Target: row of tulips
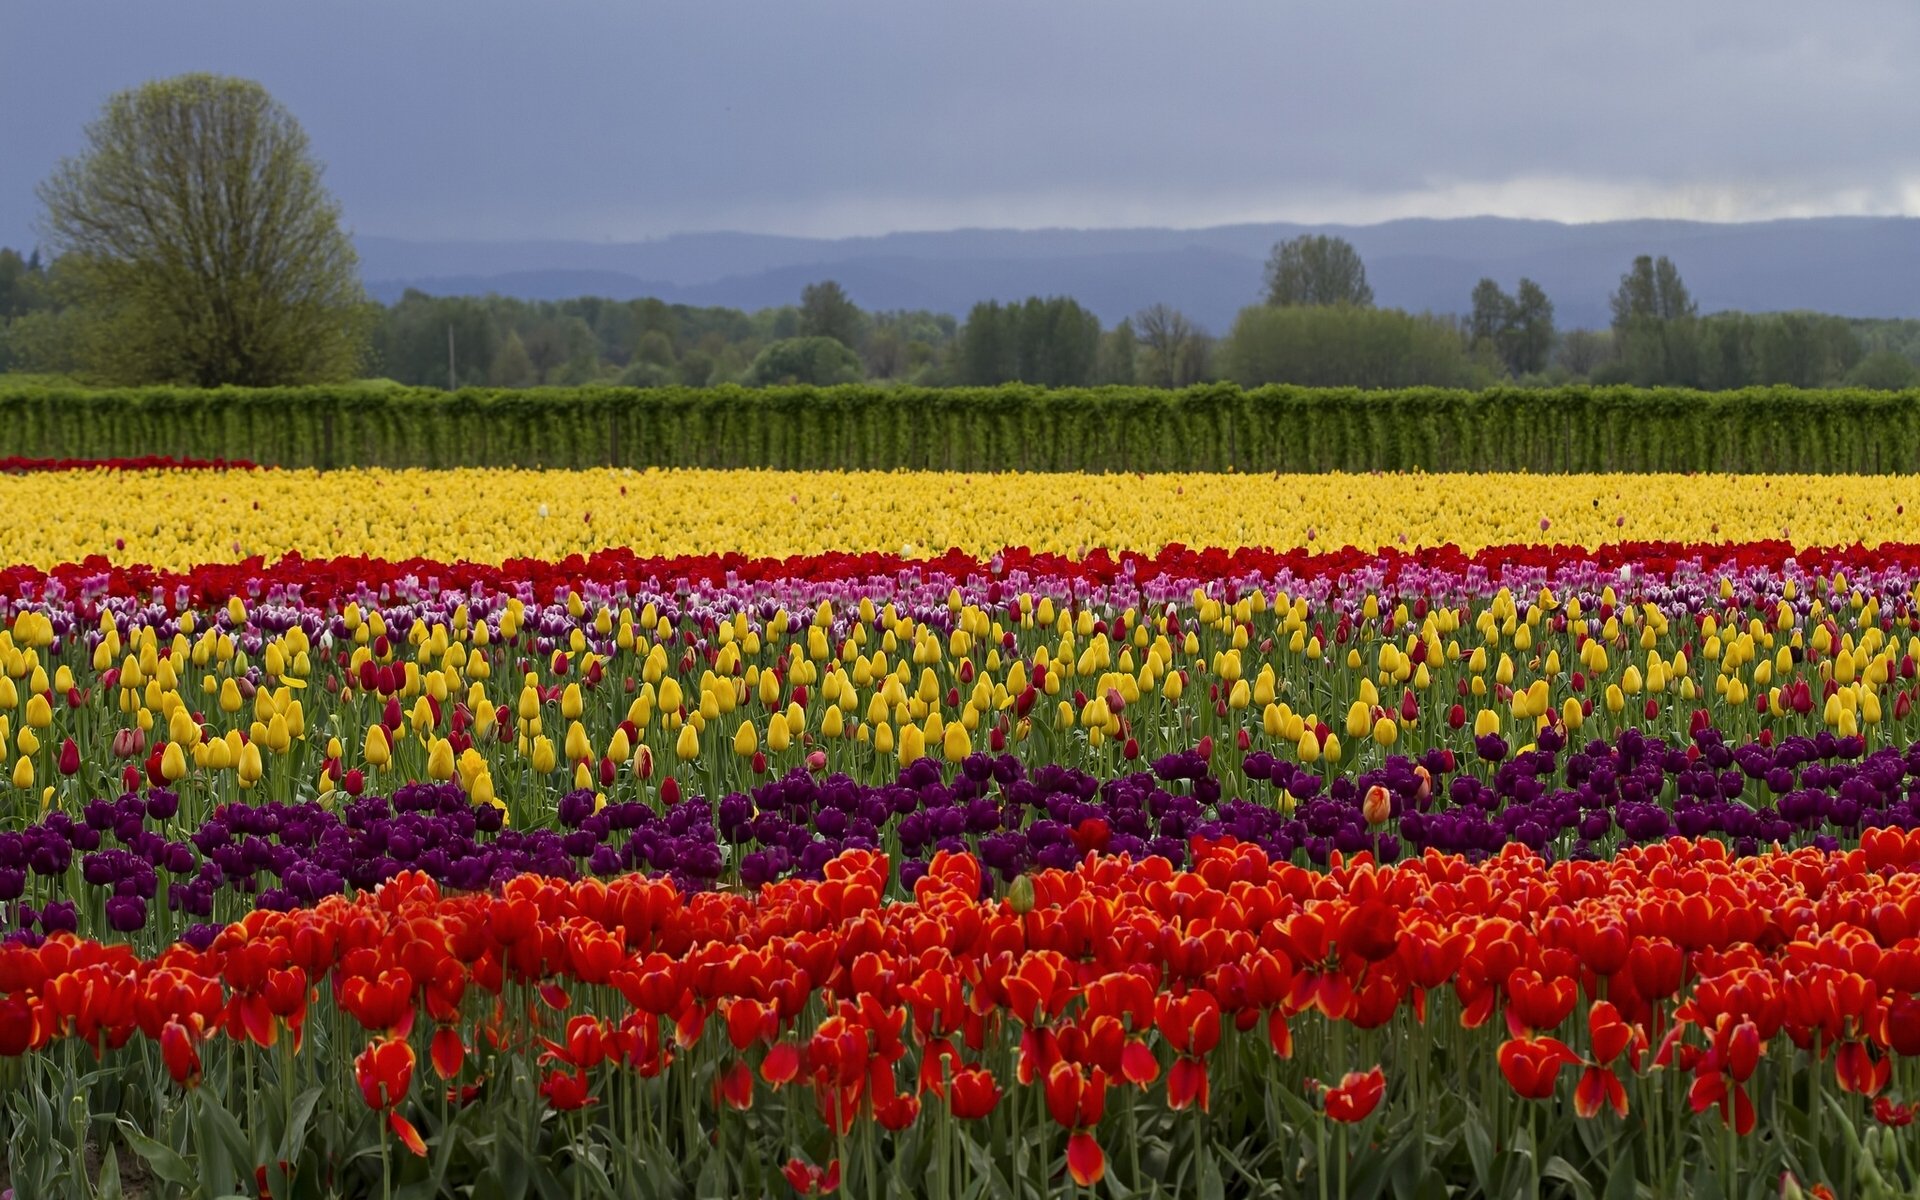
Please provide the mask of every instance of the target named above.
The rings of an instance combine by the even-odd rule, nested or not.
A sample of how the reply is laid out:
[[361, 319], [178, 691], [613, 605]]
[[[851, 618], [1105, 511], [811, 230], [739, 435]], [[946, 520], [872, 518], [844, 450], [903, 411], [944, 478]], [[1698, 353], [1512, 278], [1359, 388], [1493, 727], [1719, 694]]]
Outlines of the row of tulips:
[[[466, 568], [426, 569], [310, 600], [297, 563], [282, 583], [269, 571], [210, 603], [185, 582], [143, 593], [114, 571], [90, 582], [23, 581], [0, 633], [0, 807], [17, 822], [145, 783], [175, 789], [192, 820], [233, 799], [297, 800], [448, 781], [519, 829], [546, 821], [560, 795], [585, 788], [610, 799], [665, 789], [719, 797], [795, 768], [826, 769], [877, 786], [922, 757], [957, 764], [982, 751], [1110, 775], [1205, 742], [1340, 775], [1381, 768], [1394, 753], [1484, 758], [1489, 745], [1524, 753], [1546, 733], [1573, 744], [1634, 729], [1681, 741], [1707, 723], [1737, 746], [1830, 735], [1851, 746], [1904, 749], [1920, 727], [1920, 572], [1883, 564], [1818, 576], [1788, 565], [1607, 572], [1598, 558], [1554, 571], [1514, 567], [1535, 589], [1494, 581], [1484, 565], [1424, 566], [1411, 559], [1326, 574], [1215, 580], [1163, 574], [1095, 582], [996, 567], [962, 577], [923, 573], [818, 581], [805, 563], [783, 578], [642, 584], [595, 582], [592, 563], [548, 565], [575, 580], [542, 593], [533, 583], [461, 586]], [[1259, 781], [1229, 770], [1219, 780], [1229, 796], [1252, 795]]]
[[1429, 1195], [1437, 1182], [1484, 1195], [1751, 1195], [1790, 1175], [1856, 1196], [1897, 1197], [1920, 1187], [1920, 1162], [1908, 1132], [1920, 1077], [1920, 833], [1875, 828], [1850, 851], [1782, 850], [1739, 859], [1718, 841], [1673, 839], [1597, 861], [1545, 861], [1519, 845], [1476, 863], [1434, 851], [1387, 867], [1362, 854], [1323, 871], [1275, 861], [1256, 845], [1195, 839], [1189, 865], [1097, 854], [995, 893], [975, 856], [941, 852], [900, 899], [883, 854], [848, 850], [813, 880], [787, 879], [751, 894], [685, 893], [666, 880], [514, 878], [493, 893], [449, 892], [410, 872], [370, 893], [287, 912], [256, 911], [205, 942], [151, 953], [66, 936], [0, 947], [0, 1060], [11, 1086], [3, 1130], [19, 1195], [91, 1195], [127, 1159], [179, 1194], [288, 1196], [487, 1195], [973, 1195]]
[[[418, 871], [443, 887], [484, 892], [526, 873], [558, 879], [665, 874], [683, 891], [756, 887], [789, 875], [817, 879], [843, 850], [883, 850], [896, 865], [889, 894], [906, 896], [937, 853], [973, 853], [989, 868], [982, 884], [1004, 888], [1030, 869], [1070, 868], [1093, 850], [1186, 864], [1189, 838], [1236, 838], [1280, 860], [1321, 867], [1363, 851], [1382, 864], [1433, 848], [1480, 860], [1518, 842], [1550, 860], [1602, 858], [1621, 846], [1712, 835], [1740, 856], [1804, 845], [1838, 851], [1874, 828], [1920, 828], [1920, 746], [1866, 752], [1864, 740], [1830, 735], [1734, 746], [1704, 724], [1685, 742], [1658, 741], [1636, 730], [1569, 748], [1551, 727], [1517, 756], [1489, 734], [1468, 763], [1435, 749], [1416, 760], [1399, 755], [1357, 775], [1329, 775], [1256, 751], [1231, 768], [1210, 748], [1166, 755], [1145, 769], [1106, 779], [1048, 763], [1030, 771], [1016, 756], [974, 754], [949, 770], [923, 757], [878, 787], [802, 768], [717, 800], [581, 789], [561, 795], [538, 826], [509, 827], [499, 807], [474, 804], [455, 782], [401, 784], [390, 797], [222, 803], [197, 825], [183, 817], [179, 792], [157, 787], [54, 812], [20, 830], [0, 830], [0, 921], [19, 939], [63, 932], [130, 939], [153, 950], [178, 937], [199, 946], [252, 908], [292, 909]], [[1229, 798], [1213, 773], [1217, 764], [1244, 778], [1249, 795]]]

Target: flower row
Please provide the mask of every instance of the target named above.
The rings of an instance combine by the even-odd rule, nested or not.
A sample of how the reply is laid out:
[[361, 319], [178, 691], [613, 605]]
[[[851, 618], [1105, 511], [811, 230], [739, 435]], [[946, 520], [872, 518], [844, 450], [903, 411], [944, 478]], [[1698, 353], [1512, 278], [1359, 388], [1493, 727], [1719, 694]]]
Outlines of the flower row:
[[[1588, 1181], [1628, 1171], [1658, 1192], [1729, 1191], [1786, 1159], [1847, 1171], [1842, 1190], [1913, 1187], [1913, 1149], [1860, 1128], [1909, 1123], [1920, 1075], [1920, 834], [1880, 829], [1845, 853], [1805, 849], [1734, 859], [1719, 842], [1674, 839], [1595, 862], [1546, 862], [1520, 846], [1478, 863], [1435, 852], [1386, 868], [1362, 856], [1327, 873], [1276, 862], [1256, 845], [1195, 840], [1191, 867], [1097, 855], [992, 897], [974, 856], [939, 853], [905, 900], [888, 900], [885, 857], [849, 850], [814, 880], [787, 880], [750, 895], [684, 893], [667, 881], [512, 879], [495, 894], [446, 894], [417, 873], [393, 878], [376, 893], [287, 913], [257, 911], [198, 949], [178, 945], [155, 956], [66, 937], [0, 948], [0, 1052], [72, 1088], [116, 1087], [141, 1152], [170, 1165], [193, 1156], [215, 1194], [252, 1172], [276, 1196], [294, 1182], [361, 1191], [373, 1164], [354, 1144], [374, 1132], [383, 1176], [427, 1169], [389, 1166], [390, 1141], [476, 1172], [516, 1155], [577, 1179], [590, 1168], [631, 1191], [647, 1173], [734, 1194], [764, 1194], [779, 1163], [799, 1189], [822, 1189], [833, 1169], [876, 1191], [903, 1165], [944, 1195], [960, 1169], [1091, 1187], [1110, 1171], [1131, 1191], [1153, 1174], [1242, 1168], [1305, 1190], [1354, 1165], [1356, 1195], [1386, 1187], [1384, 1156], [1415, 1172], [1493, 1182], [1478, 1139], [1529, 1129], [1534, 1163], [1551, 1156]], [[1345, 1128], [1357, 1124], [1360, 1143], [1393, 1153], [1351, 1156]], [[294, 1118], [300, 1096], [317, 1096], [319, 1117]], [[60, 1052], [69, 1043], [90, 1048], [84, 1067]]]
[[1821, 736], [1730, 746], [1716, 729], [1700, 728], [1685, 744], [1653, 740], [1630, 728], [1615, 739], [1566, 748], [1552, 728], [1521, 755], [1488, 736], [1468, 763], [1437, 749], [1416, 760], [1397, 755], [1357, 775], [1326, 775], [1258, 751], [1240, 763], [1248, 794], [1226, 797], [1208, 752], [1169, 753], [1144, 770], [1107, 779], [1050, 764], [1030, 770], [1015, 756], [972, 755], [951, 771], [922, 758], [879, 787], [801, 769], [717, 800], [675, 795], [677, 782], [638, 798], [612, 800], [587, 788], [565, 794], [529, 828], [507, 827], [502, 808], [474, 804], [455, 782], [403, 784], [391, 795], [290, 803], [223, 802], [197, 823], [181, 812], [181, 794], [164, 788], [93, 801], [0, 836], [0, 910], [25, 938], [77, 930], [158, 947], [178, 936], [197, 946], [254, 907], [290, 910], [419, 871], [442, 887], [485, 892], [526, 873], [558, 879], [665, 874], [684, 891], [759, 886], [788, 876], [817, 879], [844, 850], [885, 850], [897, 865], [889, 894], [907, 895], [938, 853], [974, 853], [988, 869], [982, 885], [1003, 889], [1028, 870], [1071, 867], [1095, 851], [1186, 864], [1189, 839], [1235, 838], [1280, 860], [1323, 868], [1363, 852], [1382, 864], [1435, 848], [1478, 861], [1514, 842], [1552, 859], [1591, 859], [1677, 835], [1719, 838], [1742, 857], [1801, 844], [1834, 851], [1876, 828], [1920, 828], [1920, 746], [1867, 753], [1861, 740]]
[[[1669, 562], [1665, 574], [1607, 574], [1598, 561], [1535, 573], [1536, 590], [1494, 583], [1481, 564], [1434, 566], [1382, 558], [1337, 575], [1197, 585], [1180, 556], [1164, 556], [1149, 587], [1129, 558], [1104, 585], [1003, 556], [983, 574], [819, 579], [821, 564], [796, 564], [784, 579], [539, 587], [465, 580], [462, 567], [428, 568], [313, 599], [302, 583], [259, 576], [220, 596], [141, 593], [123, 571], [92, 581], [44, 579], [7, 606], [0, 642], [0, 781], [13, 785], [0, 802], [22, 818], [146, 784], [176, 789], [194, 819], [235, 798], [297, 800], [446, 781], [523, 829], [548, 821], [561, 795], [587, 788], [610, 800], [643, 799], [665, 786], [716, 798], [803, 765], [878, 785], [923, 756], [957, 764], [976, 752], [1016, 752], [1031, 768], [1052, 763], [1105, 776], [1209, 741], [1234, 757], [1256, 752], [1314, 770], [1352, 775], [1437, 750], [1471, 761], [1494, 742], [1523, 753], [1546, 731], [1572, 745], [1634, 729], [1679, 742], [1705, 725], [1758, 747], [1822, 733], [1873, 750], [1910, 744], [1920, 692], [1920, 577], [1891, 564], [1849, 574]], [[546, 567], [585, 577], [637, 568], [638, 559]], [[1226, 767], [1218, 776], [1228, 796], [1250, 795], [1263, 780]]]
[[1296, 548], [1559, 545], [1592, 547], [1628, 539], [1731, 542], [1777, 539], [1800, 547], [1920, 541], [1920, 476], [1303, 475], [954, 474], [927, 472], [400, 470], [72, 471], [0, 477], [0, 561], [47, 565], [99, 555], [174, 569], [259, 555], [433, 557], [494, 562], [523, 557], [559, 558], [622, 545], [647, 554], [729, 549], [772, 558], [834, 551], [989, 554], [1016, 528], [1035, 549], [1077, 557], [1099, 548], [1151, 551], [1166, 545]]

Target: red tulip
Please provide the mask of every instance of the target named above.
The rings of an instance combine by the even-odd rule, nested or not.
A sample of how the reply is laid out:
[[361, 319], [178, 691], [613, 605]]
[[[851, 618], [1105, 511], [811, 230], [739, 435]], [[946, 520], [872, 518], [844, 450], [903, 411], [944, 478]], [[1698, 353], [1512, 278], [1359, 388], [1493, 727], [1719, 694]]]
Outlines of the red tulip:
[[430, 1046], [430, 1060], [437, 1075], [443, 1080], [450, 1079], [460, 1071], [464, 1061], [465, 1049], [459, 1032], [451, 1027], [443, 1027], [436, 1031]]
[[1626, 1024], [1613, 1004], [1603, 1000], [1595, 1003], [1589, 1011], [1589, 1030], [1594, 1060], [1603, 1065], [1610, 1063], [1633, 1042], [1635, 1034], [1634, 1028]]
[[1395, 909], [1379, 899], [1371, 899], [1350, 910], [1340, 935], [1340, 942], [1343, 947], [1368, 962], [1378, 962], [1392, 956], [1398, 948], [1399, 916]]
[[59, 753], [57, 765], [60, 775], [71, 776], [77, 773], [81, 764], [79, 748], [73, 737], [68, 737], [63, 740]]
[[968, 1066], [962, 1068], [953, 1075], [950, 1082], [950, 1109], [954, 1116], [964, 1120], [976, 1120], [985, 1118], [993, 1112], [1002, 1097], [1002, 1090], [989, 1072], [978, 1066]]
[[402, 1038], [391, 1037], [372, 1042], [355, 1060], [355, 1076], [366, 1106], [377, 1110], [389, 1109], [397, 1105], [407, 1095], [415, 1065], [415, 1055], [409, 1043]]
[[1206, 1063], [1202, 1058], [1182, 1057], [1175, 1061], [1168, 1075], [1168, 1106], [1176, 1111], [1187, 1109], [1197, 1102], [1202, 1111], [1210, 1110], [1210, 1089]]
[[1078, 1064], [1061, 1061], [1054, 1063], [1045, 1076], [1045, 1098], [1049, 1113], [1058, 1124], [1068, 1129], [1087, 1129], [1098, 1125], [1104, 1113], [1107, 1080], [1104, 1071], [1096, 1067], [1090, 1075]]
[[162, 1058], [169, 1073], [176, 1082], [187, 1088], [196, 1088], [200, 1083], [202, 1071], [201, 1060], [191, 1032], [181, 1022], [169, 1020], [162, 1028], [159, 1039]]
[[799, 1075], [801, 1064], [801, 1057], [797, 1046], [791, 1042], [784, 1041], [774, 1045], [763, 1059], [760, 1070], [761, 1078], [771, 1087], [778, 1088], [790, 1082]]
[[1324, 1099], [1325, 1111], [1332, 1120], [1351, 1123], [1362, 1121], [1375, 1110], [1384, 1095], [1386, 1082], [1383, 1070], [1377, 1066], [1366, 1073], [1352, 1072], [1346, 1074], [1339, 1085], [1326, 1090]]
[[1844, 1091], [1870, 1097], [1876, 1095], [1888, 1085], [1891, 1073], [1891, 1059], [1883, 1058], [1876, 1062], [1865, 1044], [1855, 1041], [1850, 1041], [1841, 1045], [1835, 1056], [1835, 1074], [1840, 1088]]
[[396, 1111], [389, 1111], [386, 1115], [388, 1126], [410, 1152], [417, 1156], [424, 1157], [427, 1151], [426, 1143], [414, 1125], [406, 1118]]
[[1519, 1096], [1525, 1099], [1544, 1100], [1553, 1095], [1560, 1071], [1567, 1064], [1580, 1061], [1564, 1043], [1550, 1037], [1526, 1039], [1512, 1039], [1502, 1043], [1497, 1056], [1499, 1066], [1508, 1083]]
[[829, 1194], [837, 1190], [841, 1179], [840, 1161], [834, 1160], [824, 1169], [794, 1157], [783, 1167], [782, 1172], [788, 1183], [802, 1195], [809, 1196]]
[[1067, 1162], [1070, 1175], [1078, 1186], [1085, 1188], [1095, 1186], [1104, 1175], [1104, 1152], [1092, 1135], [1086, 1132], [1077, 1132], [1070, 1137], [1067, 1146]]
[[577, 1069], [570, 1072], [557, 1070], [548, 1074], [540, 1085], [539, 1092], [556, 1112], [576, 1111], [593, 1103], [590, 1093], [590, 1083], [586, 1070]]
[[736, 1061], [718, 1077], [715, 1086], [716, 1097], [729, 1107], [739, 1111], [752, 1108], [753, 1092], [753, 1073], [746, 1061]]
[[1580, 1118], [1590, 1119], [1597, 1115], [1603, 1105], [1612, 1107], [1618, 1117], [1626, 1117], [1628, 1110], [1628, 1102], [1622, 1083], [1612, 1070], [1601, 1066], [1589, 1066], [1582, 1074], [1575, 1091], [1575, 1109]]
[[1571, 1012], [1577, 997], [1577, 987], [1572, 979], [1562, 978], [1545, 981], [1537, 970], [1514, 970], [1507, 978], [1508, 1012], [1521, 1027], [1534, 1031], [1552, 1030], [1558, 1027]]

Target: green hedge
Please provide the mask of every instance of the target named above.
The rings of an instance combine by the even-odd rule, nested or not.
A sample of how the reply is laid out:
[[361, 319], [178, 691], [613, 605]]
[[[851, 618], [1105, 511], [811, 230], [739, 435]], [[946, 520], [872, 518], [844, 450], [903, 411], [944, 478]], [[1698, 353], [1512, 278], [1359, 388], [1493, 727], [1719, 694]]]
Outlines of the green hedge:
[[164, 455], [237, 458], [288, 466], [590, 465], [995, 470], [1238, 471], [1406, 470], [1906, 472], [1920, 469], [1920, 392], [1766, 389], [1711, 393], [1666, 389], [1600, 388], [1364, 391], [1211, 385], [1174, 392], [1140, 388], [1050, 390], [1021, 386], [980, 389], [813, 388], [438, 390], [358, 387], [251, 390], [8, 388], [0, 378], [0, 456], [89, 458]]

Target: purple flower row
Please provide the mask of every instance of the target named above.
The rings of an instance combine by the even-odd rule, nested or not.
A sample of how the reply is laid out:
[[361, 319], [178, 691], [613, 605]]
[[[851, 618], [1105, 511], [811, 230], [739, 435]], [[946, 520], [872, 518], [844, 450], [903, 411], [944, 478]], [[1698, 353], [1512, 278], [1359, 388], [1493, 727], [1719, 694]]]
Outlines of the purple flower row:
[[76, 929], [86, 903], [108, 929], [129, 934], [147, 926], [156, 905], [180, 921], [230, 921], [251, 907], [286, 909], [377, 885], [403, 871], [423, 871], [446, 887], [481, 891], [527, 872], [563, 878], [642, 872], [667, 875], [688, 890], [757, 885], [791, 875], [814, 877], [845, 848], [883, 849], [896, 856], [900, 884], [909, 888], [938, 850], [972, 851], [1004, 881], [1030, 869], [1073, 866], [1089, 849], [1185, 861], [1190, 837], [1229, 837], [1259, 845], [1274, 857], [1316, 864], [1364, 851], [1385, 863], [1430, 848], [1480, 859], [1515, 841], [1552, 856], [1596, 857], [1621, 844], [1713, 834], [1744, 855], [1771, 844], [1837, 846], [1871, 826], [1920, 826], [1920, 746], [1867, 753], [1860, 739], [1822, 735], [1734, 746], [1709, 727], [1679, 745], [1629, 730], [1570, 749], [1549, 729], [1529, 751], [1513, 755], [1500, 739], [1480, 739], [1476, 762], [1458, 765], [1445, 749], [1332, 778], [1259, 752], [1241, 764], [1254, 794], [1230, 797], [1197, 751], [1165, 756], [1147, 770], [1105, 780], [1053, 764], [1030, 770], [1013, 756], [974, 755], [949, 774], [930, 759], [916, 762], [883, 787], [798, 771], [713, 803], [697, 797], [663, 810], [639, 801], [600, 805], [588, 790], [564, 796], [550, 828], [505, 829], [499, 809], [472, 805], [455, 785], [418, 783], [331, 809], [315, 804], [225, 804], [195, 830], [175, 829], [179, 799], [165, 788], [89, 802], [78, 817], [58, 811], [24, 830], [0, 832], [0, 899], [19, 931]]

